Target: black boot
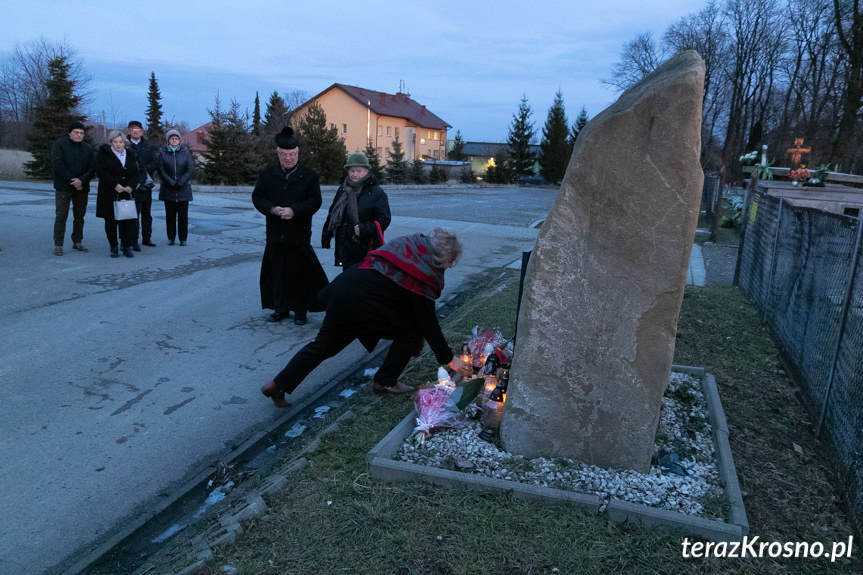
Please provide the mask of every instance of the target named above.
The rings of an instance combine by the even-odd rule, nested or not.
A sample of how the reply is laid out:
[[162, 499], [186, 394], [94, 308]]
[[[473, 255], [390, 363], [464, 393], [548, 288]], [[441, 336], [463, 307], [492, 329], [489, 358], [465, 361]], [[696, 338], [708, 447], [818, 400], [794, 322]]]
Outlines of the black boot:
[[130, 246], [123, 246], [123, 253], [125, 257], [130, 258], [134, 257], [133, 250], [134, 249]]
[[115, 245], [110, 247], [110, 255], [112, 258], [116, 258], [120, 256], [119, 255], [118, 246]]

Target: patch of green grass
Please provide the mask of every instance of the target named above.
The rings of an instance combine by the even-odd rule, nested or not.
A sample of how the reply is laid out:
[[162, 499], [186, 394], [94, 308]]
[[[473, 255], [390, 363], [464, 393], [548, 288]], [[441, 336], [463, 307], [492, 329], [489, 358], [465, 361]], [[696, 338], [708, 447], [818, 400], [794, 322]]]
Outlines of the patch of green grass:
[[[822, 559], [684, 559], [681, 555], [682, 536], [671, 531], [616, 524], [560, 503], [516, 500], [505, 493], [471, 491], [461, 487], [442, 488], [418, 482], [388, 483], [370, 478], [364, 455], [411, 410], [411, 398], [357, 394], [347, 403], [357, 416], [341, 424], [339, 434], [321, 436], [321, 447], [308, 456], [311, 465], [290, 475], [288, 489], [267, 499], [269, 512], [245, 524], [245, 533], [232, 545], [217, 548], [203, 573], [217, 575], [225, 564], [235, 567], [240, 575], [313, 574], [346, 574], [451, 575], [656, 573], [661, 574], [734, 574], [861, 573], [859, 548], [851, 561], [831, 563]], [[765, 541], [823, 542], [846, 541], [852, 531], [835, 492], [827, 461], [822, 457], [794, 385], [781, 374], [778, 356], [752, 308], [735, 288], [687, 288], [680, 319], [675, 363], [704, 367], [716, 376], [730, 429], [732, 448], [750, 523], [750, 535]], [[514, 272], [482, 287], [457, 310], [448, 312], [442, 327], [452, 346], [458, 347], [474, 325], [498, 328], [508, 338], [514, 327], [518, 276]], [[415, 384], [433, 378], [438, 365], [428, 353], [413, 362], [407, 380]], [[708, 502], [712, 512], [725, 513], [729, 504], [722, 496]], [[803, 458], [792, 449], [792, 440], [804, 448]], [[778, 405], [784, 417], [773, 414]]]

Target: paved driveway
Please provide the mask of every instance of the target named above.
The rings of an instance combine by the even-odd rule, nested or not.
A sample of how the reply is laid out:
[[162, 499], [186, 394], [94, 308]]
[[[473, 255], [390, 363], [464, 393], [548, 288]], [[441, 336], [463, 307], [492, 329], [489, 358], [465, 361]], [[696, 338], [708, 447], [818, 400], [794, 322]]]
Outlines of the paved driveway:
[[[263, 218], [251, 205], [249, 193], [196, 193], [191, 209], [189, 246], [166, 246], [163, 207], [154, 203], [154, 248], [146, 248], [133, 259], [110, 259], [101, 221], [95, 217], [95, 193], [91, 194], [83, 239], [90, 253], [75, 252], [67, 240], [65, 257], [52, 256], [53, 192], [44, 184], [0, 182], [0, 515], [0, 573], [21, 575], [54, 571], [156, 504], [160, 498], [281, 415], [258, 391], [317, 330], [323, 314], [311, 314], [308, 326], [267, 323], [258, 298], [258, 273], [264, 238]], [[429, 188], [388, 190], [394, 217], [387, 238], [442, 226], [457, 232], [466, 247], [461, 263], [448, 272], [445, 295], [457, 292], [461, 283], [472, 274], [516, 262], [532, 246], [538, 230], [530, 226], [545, 217], [556, 191], [537, 188]], [[317, 385], [367, 356], [357, 344], [312, 374], [294, 395], [302, 397]], [[332, 266], [332, 252], [318, 249], [318, 255], [331, 279], [340, 271]], [[314, 245], [333, 194], [326, 192], [323, 210], [315, 218]]]

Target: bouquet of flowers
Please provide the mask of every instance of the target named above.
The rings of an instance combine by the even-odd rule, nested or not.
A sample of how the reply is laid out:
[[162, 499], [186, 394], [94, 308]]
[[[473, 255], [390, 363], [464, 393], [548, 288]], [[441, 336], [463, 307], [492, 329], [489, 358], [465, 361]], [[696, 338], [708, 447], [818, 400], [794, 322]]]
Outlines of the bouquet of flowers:
[[484, 380], [480, 378], [474, 378], [457, 387], [451, 380], [440, 382], [430, 387], [420, 388], [414, 396], [414, 405], [417, 415], [413, 438], [415, 443], [422, 445], [428, 435], [442, 428], [452, 427], [457, 421], [462, 410], [467, 409], [480, 391]]
[[790, 171], [788, 175], [793, 181], [806, 181], [812, 176], [807, 168], [806, 170], [805, 164], [798, 168]]
[[449, 401], [453, 390], [447, 386], [436, 385], [430, 388], [422, 388], [417, 391], [414, 398], [414, 402], [417, 413], [416, 421], [417, 425], [414, 429], [414, 441], [421, 446], [425, 442], [425, 438], [436, 428], [451, 427], [457, 419], [458, 412]]

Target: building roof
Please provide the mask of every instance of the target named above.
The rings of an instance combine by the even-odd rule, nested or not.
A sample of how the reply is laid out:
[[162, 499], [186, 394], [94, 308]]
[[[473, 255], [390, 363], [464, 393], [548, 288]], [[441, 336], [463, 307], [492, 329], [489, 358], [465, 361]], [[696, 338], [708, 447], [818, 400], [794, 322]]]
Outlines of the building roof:
[[311, 99], [315, 100], [324, 94], [334, 89], [340, 89], [377, 115], [404, 118], [420, 127], [438, 130], [443, 130], [453, 127], [431, 112], [424, 106], [415, 101], [407, 94], [402, 93], [390, 94], [339, 83], [335, 83]]
[[193, 152], [202, 153], [207, 151], [207, 147], [205, 143], [209, 137], [209, 129], [212, 125], [212, 122], [209, 122], [182, 135], [182, 140], [189, 148]]

